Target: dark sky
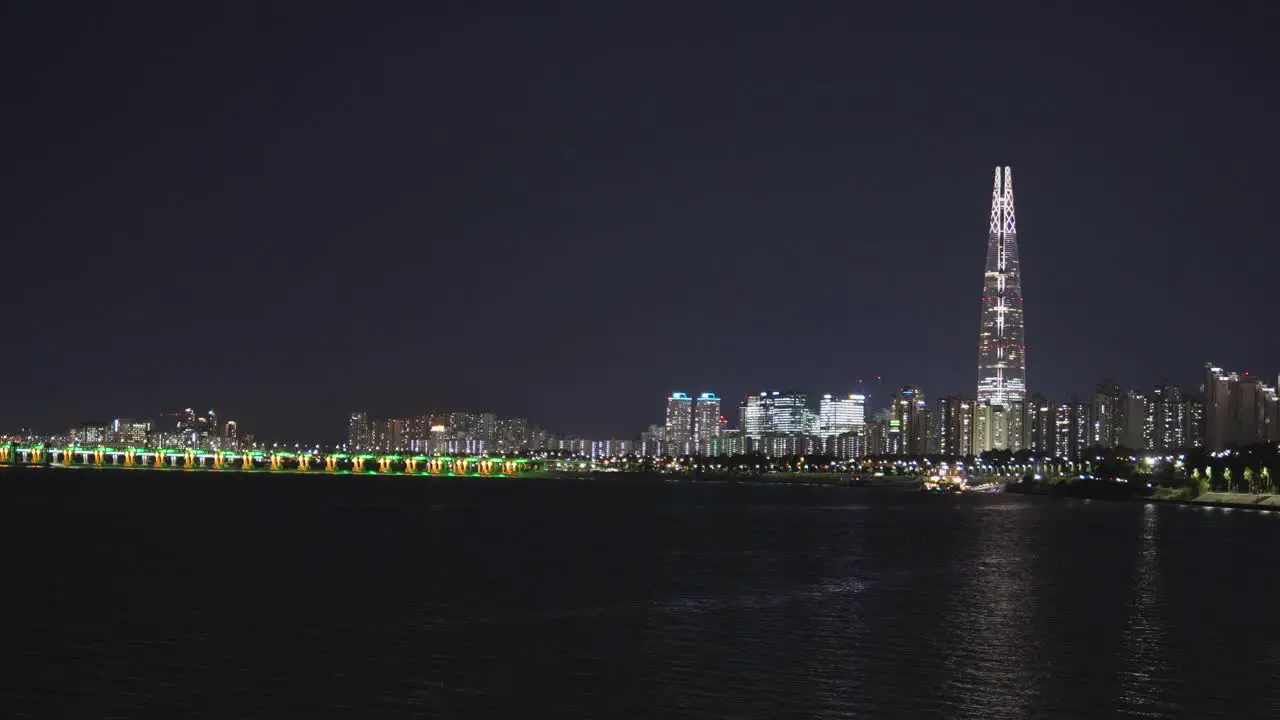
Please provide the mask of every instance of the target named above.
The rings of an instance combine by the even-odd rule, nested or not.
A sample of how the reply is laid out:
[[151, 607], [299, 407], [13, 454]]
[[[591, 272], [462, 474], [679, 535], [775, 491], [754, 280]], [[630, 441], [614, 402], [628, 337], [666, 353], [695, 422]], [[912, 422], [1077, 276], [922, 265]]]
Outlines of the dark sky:
[[862, 377], [879, 405], [893, 384], [918, 383], [928, 395], [975, 391], [979, 310], [992, 166], [1013, 166], [1026, 299], [1029, 387], [1055, 397], [1083, 394], [1105, 376], [1141, 389], [1164, 377], [1194, 386], [1204, 360], [1273, 377], [1280, 368], [1277, 279], [1280, 134], [1274, 4], [1185, 4], [975, 3], [749, 3], [311, 2], [288, 3], [7, 2], [0, 21], [0, 215], [7, 254], [0, 294], [10, 312], [0, 367], [6, 382], [0, 425], [60, 429], [78, 421], [210, 405], [248, 429], [282, 440], [339, 438], [351, 408], [381, 415], [464, 408], [527, 415], [553, 429], [596, 437], [631, 436], [660, 418], [669, 391], [718, 391], [731, 405], [757, 389], [848, 391]]

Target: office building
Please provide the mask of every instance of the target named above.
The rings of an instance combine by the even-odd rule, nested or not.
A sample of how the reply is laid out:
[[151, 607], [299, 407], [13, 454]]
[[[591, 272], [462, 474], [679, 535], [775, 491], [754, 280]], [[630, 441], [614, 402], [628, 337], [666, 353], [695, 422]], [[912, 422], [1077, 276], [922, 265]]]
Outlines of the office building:
[[991, 207], [981, 312], [981, 324], [979, 346], [977, 401], [995, 407], [1008, 407], [1012, 401], [1023, 401], [1026, 394], [1026, 377], [1023, 302], [1011, 169], [996, 167]]
[[842, 435], [861, 428], [865, 421], [865, 396], [860, 394], [849, 394], [843, 397], [824, 393], [819, 404], [817, 434], [823, 437]]
[[110, 442], [131, 447], [145, 447], [149, 443], [151, 431], [151, 423], [127, 418], [115, 418], [112, 423], [110, 434]]
[[747, 437], [756, 440], [762, 439], [767, 435], [802, 435], [813, 430], [814, 423], [814, 414], [807, 408], [807, 395], [800, 393], [772, 391], [748, 396], [740, 409], [740, 423], [743, 434]]
[[802, 393], [786, 392], [775, 392], [771, 394], [772, 399], [771, 432], [780, 435], [802, 435], [811, 431], [814, 425], [813, 414], [808, 408], [806, 395]]

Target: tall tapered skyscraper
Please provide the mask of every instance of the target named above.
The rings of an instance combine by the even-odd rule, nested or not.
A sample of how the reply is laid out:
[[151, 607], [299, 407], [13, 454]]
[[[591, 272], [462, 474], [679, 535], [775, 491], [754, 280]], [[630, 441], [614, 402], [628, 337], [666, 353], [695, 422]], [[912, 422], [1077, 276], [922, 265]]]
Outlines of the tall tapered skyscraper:
[[996, 167], [989, 230], [982, 302], [978, 368], [977, 401], [1007, 407], [1011, 401], [1024, 401], [1026, 396], [1026, 377], [1023, 302], [1017, 244], [1011, 169]]

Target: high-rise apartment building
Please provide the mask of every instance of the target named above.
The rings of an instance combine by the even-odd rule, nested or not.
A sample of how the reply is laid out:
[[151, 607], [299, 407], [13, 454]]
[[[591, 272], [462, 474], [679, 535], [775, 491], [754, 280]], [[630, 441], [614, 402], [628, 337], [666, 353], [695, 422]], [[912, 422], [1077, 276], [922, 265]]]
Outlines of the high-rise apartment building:
[[991, 450], [999, 449], [997, 444], [1005, 429], [998, 425], [1003, 419], [1002, 406], [993, 406], [986, 402], [979, 402], [974, 405], [972, 427], [972, 444], [970, 453], [976, 456]]
[[937, 416], [936, 422], [939, 430], [938, 453], [945, 455], [960, 456], [970, 454], [973, 446], [972, 429], [974, 400], [958, 395], [949, 395], [938, 400], [936, 404]]
[[1144, 430], [1146, 448], [1154, 451], [1165, 452], [1188, 447], [1186, 437], [1186, 404], [1180, 387], [1168, 383], [1154, 386], [1147, 403], [1147, 419]]
[[1218, 451], [1233, 445], [1242, 446], [1255, 443], [1280, 441], [1280, 404], [1276, 388], [1263, 383], [1259, 377], [1243, 373], [1227, 372], [1207, 362], [1205, 367], [1204, 408], [1205, 447], [1211, 451]]
[[389, 418], [374, 424], [375, 432], [374, 446], [380, 451], [385, 452], [394, 452], [403, 449], [403, 421], [398, 418]]
[[711, 440], [720, 433], [721, 405], [721, 399], [713, 393], [705, 392], [699, 395], [694, 402], [692, 432], [695, 452], [700, 455], [711, 455]]
[[1189, 399], [1184, 402], [1184, 426], [1185, 448], [1205, 448], [1205, 419], [1204, 404], [1201, 400]]
[[908, 454], [916, 456], [923, 456], [936, 453], [937, 449], [931, 440], [933, 436], [932, 429], [932, 412], [925, 401], [919, 400], [916, 405], [907, 436], [908, 440]]
[[416, 415], [401, 419], [401, 439], [404, 449], [414, 453], [423, 453], [428, 452], [430, 435], [431, 419], [429, 415]]
[[976, 455], [986, 451], [996, 450], [1019, 451], [1027, 444], [1028, 423], [1026, 412], [1026, 403], [1021, 400], [1011, 400], [1005, 405], [1001, 406], [983, 402], [974, 403], [973, 411], [971, 452]]
[[680, 456], [692, 454], [693, 426], [693, 401], [685, 392], [673, 392], [668, 399], [665, 422], [666, 448], [666, 455]]
[[1028, 410], [1028, 405], [1025, 399], [1015, 399], [1009, 401], [1002, 409], [1004, 416], [1005, 432], [1004, 445], [1000, 448], [1015, 452], [1028, 447], [1030, 428]]
[[1055, 405], [1050, 400], [1037, 393], [1032, 395], [1026, 403], [1025, 414], [1027, 430], [1026, 435], [1027, 441], [1024, 447], [1032, 451], [1038, 456], [1052, 456], [1057, 453], [1056, 444], [1057, 413]]
[[711, 439], [711, 448], [710, 455], [715, 456], [723, 456], [742, 455], [748, 452], [745, 438], [739, 430], [721, 430], [719, 434]]
[[1056, 456], [1074, 460], [1080, 458], [1084, 450], [1092, 444], [1092, 422], [1090, 404], [1073, 400], [1072, 401], [1058, 404], [1056, 414], [1055, 450]]
[[502, 418], [496, 421], [495, 432], [495, 448], [500, 452], [509, 453], [519, 451], [533, 447], [533, 436], [536, 429], [532, 428], [528, 420], [524, 418]]
[[638, 451], [641, 455], [648, 457], [657, 457], [665, 454], [665, 429], [663, 425], [655, 424], [651, 424], [645, 431], [641, 433]]
[[866, 424], [858, 429], [828, 438], [826, 450], [831, 456], [848, 459], [857, 458], [870, 454], [867, 444]]
[[110, 441], [112, 425], [98, 422], [83, 422], [68, 432], [68, 439], [73, 444], [81, 446], [92, 446], [105, 445]]
[[977, 400], [993, 406], [1007, 406], [1010, 402], [1026, 399], [1026, 379], [1023, 301], [1013, 195], [1011, 168], [995, 169], [995, 185], [993, 190], [981, 311], [981, 323], [979, 347]]
[[347, 445], [349, 450], [353, 452], [371, 451], [374, 447], [374, 437], [373, 426], [365, 412], [352, 412], [349, 418], [348, 437]]
[[943, 432], [941, 407], [939, 403], [935, 402], [931, 407], [927, 408], [927, 416], [926, 420], [927, 430], [926, 455], [937, 455], [942, 453], [942, 436]]
[[923, 394], [917, 386], [905, 385], [896, 390], [891, 398], [890, 444], [888, 454], [899, 455], [924, 454], [927, 441], [927, 430], [922, 420], [918, 419], [920, 412], [926, 407]]
[[1106, 448], [1116, 447], [1119, 443], [1117, 425], [1117, 419], [1122, 401], [1122, 392], [1109, 378], [1096, 386], [1091, 412], [1091, 419], [1092, 427], [1088, 445], [1096, 444]]
[[1148, 413], [1147, 398], [1141, 394], [1131, 390], [1121, 395], [1115, 420], [1115, 436], [1116, 446], [1134, 450], [1141, 450], [1146, 448], [1145, 427]]
[[871, 455], [883, 456], [890, 455], [899, 455], [903, 453], [904, 442], [902, 438], [901, 421], [894, 419], [893, 407], [877, 409], [865, 423], [867, 438], [867, 453]]

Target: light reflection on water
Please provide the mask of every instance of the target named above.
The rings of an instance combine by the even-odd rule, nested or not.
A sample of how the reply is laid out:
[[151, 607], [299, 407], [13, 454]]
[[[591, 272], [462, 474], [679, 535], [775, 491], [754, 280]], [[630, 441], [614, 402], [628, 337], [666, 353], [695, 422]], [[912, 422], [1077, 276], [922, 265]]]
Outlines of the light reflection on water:
[[1122, 709], [1126, 714], [1155, 718], [1166, 717], [1167, 704], [1161, 700], [1160, 678], [1165, 676], [1166, 651], [1165, 623], [1159, 614], [1159, 568], [1160, 562], [1158, 536], [1160, 513], [1155, 505], [1148, 504], [1143, 507], [1140, 532], [1141, 539], [1134, 567], [1134, 589], [1130, 619], [1122, 634], [1123, 660], [1120, 670], [1122, 693], [1120, 698]]
[[955, 708], [957, 718], [1024, 718], [1035, 690], [1032, 680], [1034, 634], [1030, 630], [1029, 618], [1034, 611], [1035, 598], [1028, 582], [1029, 564], [1033, 538], [1028, 535], [1027, 503], [1008, 503], [982, 508], [985, 520], [976, 524], [975, 548], [962, 575], [962, 585], [952, 594], [949, 613], [953, 675], [950, 685], [950, 702]]
[[[883, 718], [1280, 717], [1280, 615], [1271, 609], [1280, 589], [1268, 562], [1280, 532], [1271, 514], [998, 496], [927, 496], [860, 489], [537, 482], [400, 484], [322, 477], [302, 495], [268, 477], [250, 483], [186, 481], [172, 495], [95, 474], [94, 480], [49, 498], [46, 484], [24, 496], [16, 483], [0, 484], [0, 551], [12, 592], [0, 594], [0, 695], [14, 717], [188, 716], [193, 698], [206, 698], [211, 717], [332, 717]], [[95, 542], [69, 542], [68, 527]]]

